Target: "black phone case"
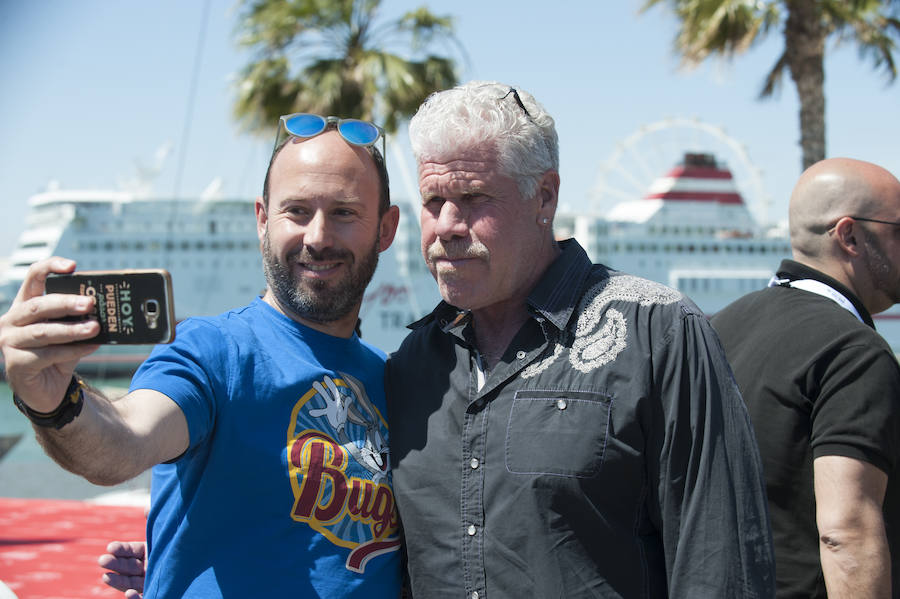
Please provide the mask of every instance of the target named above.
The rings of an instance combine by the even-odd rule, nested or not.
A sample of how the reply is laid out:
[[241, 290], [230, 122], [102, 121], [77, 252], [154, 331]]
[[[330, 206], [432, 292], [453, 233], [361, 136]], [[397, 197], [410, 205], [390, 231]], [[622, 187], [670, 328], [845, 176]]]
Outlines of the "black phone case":
[[49, 275], [46, 281], [46, 292], [85, 295], [92, 295], [96, 297], [94, 315], [101, 325], [101, 332], [95, 337], [83, 342], [105, 344], [154, 344], [172, 342], [175, 334], [171, 278], [166, 270], [136, 270], [119, 271], [86, 271], [65, 275]]

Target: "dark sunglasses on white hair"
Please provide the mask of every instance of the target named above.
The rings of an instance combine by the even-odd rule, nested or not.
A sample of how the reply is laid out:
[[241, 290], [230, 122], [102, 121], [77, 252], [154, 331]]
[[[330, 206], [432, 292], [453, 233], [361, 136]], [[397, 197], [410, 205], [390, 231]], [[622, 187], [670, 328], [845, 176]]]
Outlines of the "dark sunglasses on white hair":
[[531, 116], [520, 97], [516, 89], [512, 87], [510, 87], [508, 92], [498, 100], [503, 100], [511, 94], [518, 105], [529, 119], [531, 119]]

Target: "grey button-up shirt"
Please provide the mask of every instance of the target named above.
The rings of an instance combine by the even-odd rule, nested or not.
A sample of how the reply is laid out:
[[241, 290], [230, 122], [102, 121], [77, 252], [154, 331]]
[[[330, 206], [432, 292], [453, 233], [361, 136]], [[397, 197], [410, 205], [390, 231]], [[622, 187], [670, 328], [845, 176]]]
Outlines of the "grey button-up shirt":
[[532, 318], [526, 322], [479, 389], [477, 357], [470, 316], [443, 303], [421, 321], [388, 363], [387, 384], [395, 497], [406, 536], [412, 592], [415, 598], [646, 597], [771, 597], [774, 593], [774, 564], [761, 466], [750, 423], [717, 338], [696, 306], [671, 288], [591, 264], [578, 242], [569, 241], [528, 298]]

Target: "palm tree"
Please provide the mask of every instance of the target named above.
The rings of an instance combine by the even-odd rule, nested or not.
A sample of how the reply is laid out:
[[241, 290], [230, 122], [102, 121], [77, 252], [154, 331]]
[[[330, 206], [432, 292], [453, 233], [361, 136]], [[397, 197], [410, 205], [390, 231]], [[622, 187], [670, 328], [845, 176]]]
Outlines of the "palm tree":
[[[376, 17], [382, 0], [245, 0], [238, 27], [241, 32], [239, 43], [255, 51], [255, 59], [244, 67], [239, 75], [235, 114], [244, 127], [254, 132], [268, 135], [277, 123], [280, 115], [295, 112], [308, 112], [377, 121], [390, 133], [395, 132], [400, 122], [412, 115], [429, 93], [455, 85], [457, 81], [455, 64], [452, 58], [427, 52], [437, 42], [463, 53], [454, 36], [452, 18], [435, 16], [424, 7], [408, 12], [396, 20], [381, 21]], [[410, 53], [414, 59], [403, 58], [400, 52]]]
[[[688, 65], [697, 64], [713, 54], [729, 58], [746, 50], [776, 27], [784, 32], [784, 50], [766, 77], [759, 97], [768, 98], [779, 88], [785, 69], [791, 74], [799, 96], [802, 161], [804, 169], [826, 156], [825, 131], [824, 61], [827, 40], [832, 37], [836, 43], [852, 40], [858, 44], [861, 55], [871, 58], [876, 69], [882, 68], [891, 83], [896, 79], [897, 71], [893, 54], [900, 35], [900, 20], [896, 17], [900, 7], [899, 0], [668, 0], [682, 24], [675, 41], [676, 50]], [[642, 10], [646, 10], [667, 0], [646, 0]]]

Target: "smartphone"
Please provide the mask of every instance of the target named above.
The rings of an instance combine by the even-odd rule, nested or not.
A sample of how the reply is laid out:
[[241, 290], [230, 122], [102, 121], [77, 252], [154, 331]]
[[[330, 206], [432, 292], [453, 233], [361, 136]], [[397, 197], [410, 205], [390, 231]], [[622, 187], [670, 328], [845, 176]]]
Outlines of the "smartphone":
[[[82, 342], [87, 343], [110, 344], [147, 344], [170, 343], [175, 335], [174, 308], [170, 273], [162, 269], [131, 269], [114, 271], [83, 271], [65, 275], [51, 274], [46, 281], [46, 293], [59, 293], [95, 296], [94, 318], [100, 323], [101, 332], [95, 337]], [[79, 316], [65, 320], [80, 320]]]

